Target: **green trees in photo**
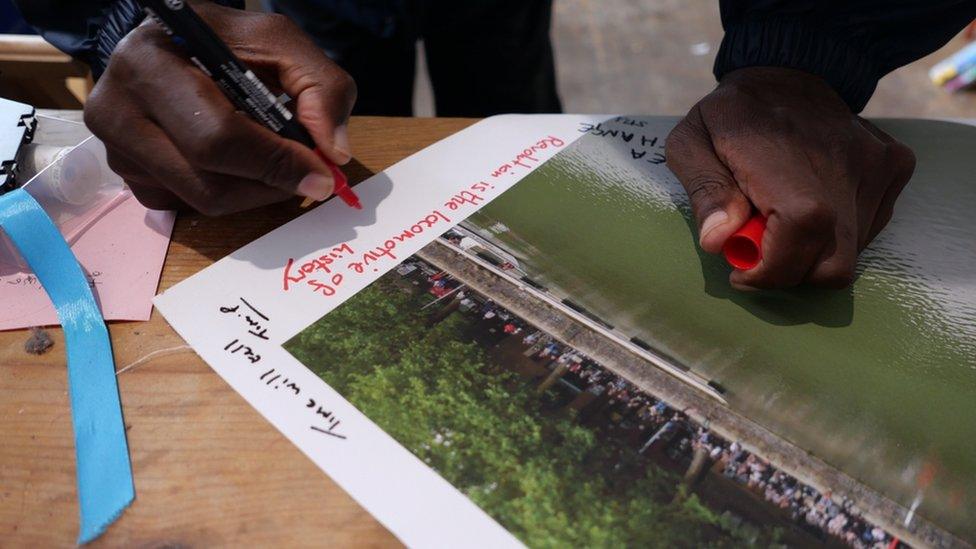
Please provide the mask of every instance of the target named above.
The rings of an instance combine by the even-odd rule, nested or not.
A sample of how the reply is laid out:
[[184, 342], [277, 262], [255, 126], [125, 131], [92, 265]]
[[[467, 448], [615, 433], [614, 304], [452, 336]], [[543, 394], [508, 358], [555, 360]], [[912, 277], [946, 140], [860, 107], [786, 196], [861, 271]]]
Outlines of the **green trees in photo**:
[[661, 470], [640, 464], [634, 450], [603, 439], [565, 414], [546, 411], [532, 388], [502, 366], [491, 364], [482, 348], [464, 336], [474, 322], [458, 312], [429, 327], [428, 311], [420, 309], [431, 297], [411, 291], [386, 278], [377, 282], [291, 340], [285, 347], [376, 423], [530, 547], [603, 546], [711, 546], [740, 545], [747, 542], [742, 530], [729, 527], [694, 497], [675, 497], [677, 479]]

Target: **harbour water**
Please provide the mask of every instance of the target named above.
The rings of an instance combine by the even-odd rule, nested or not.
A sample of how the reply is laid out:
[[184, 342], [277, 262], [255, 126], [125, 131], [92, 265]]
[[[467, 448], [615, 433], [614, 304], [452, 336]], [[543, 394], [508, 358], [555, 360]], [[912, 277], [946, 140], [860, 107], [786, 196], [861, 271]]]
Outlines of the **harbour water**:
[[976, 535], [976, 398], [976, 128], [947, 122], [885, 119], [877, 124], [913, 148], [919, 160], [916, 174], [899, 201], [891, 224], [861, 256], [856, 283], [847, 291], [796, 290], [745, 294], [730, 290], [727, 279], [730, 270], [721, 259], [698, 251], [685, 193], [663, 163], [663, 141], [676, 118], [632, 117], [584, 128], [584, 136], [469, 220], [515, 255], [523, 268], [541, 283], [558, 288], [627, 335], [638, 337], [667, 355], [726, 387], [730, 405], [791, 441], [908, 507], [920, 492], [924, 496], [918, 513], [968, 540]]

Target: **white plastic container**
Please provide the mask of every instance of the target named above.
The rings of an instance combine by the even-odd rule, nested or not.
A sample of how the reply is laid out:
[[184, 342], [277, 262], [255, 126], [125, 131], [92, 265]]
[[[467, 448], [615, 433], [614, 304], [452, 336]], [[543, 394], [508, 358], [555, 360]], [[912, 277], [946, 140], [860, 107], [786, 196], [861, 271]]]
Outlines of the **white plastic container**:
[[[21, 188], [34, 197], [54, 222], [70, 245], [94, 223], [126, 198], [129, 194], [122, 179], [108, 167], [104, 145], [92, 135], [74, 147], [62, 148], [37, 145], [31, 153], [31, 161], [41, 166], [48, 160], [52, 161]], [[26, 266], [5, 234], [0, 231], [0, 270], [22, 269]]]

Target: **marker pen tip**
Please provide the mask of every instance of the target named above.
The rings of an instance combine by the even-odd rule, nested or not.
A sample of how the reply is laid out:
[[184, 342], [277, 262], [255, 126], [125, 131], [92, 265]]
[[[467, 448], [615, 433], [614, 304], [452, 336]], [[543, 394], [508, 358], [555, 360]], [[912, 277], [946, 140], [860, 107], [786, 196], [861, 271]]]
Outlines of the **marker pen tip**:
[[334, 179], [334, 188], [333, 193], [344, 201], [349, 206], [362, 211], [362, 205], [357, 195], [348, 184], [348, 180], [344, 173], [318, 149], [314, 150], [326, 164], [330, 171]]

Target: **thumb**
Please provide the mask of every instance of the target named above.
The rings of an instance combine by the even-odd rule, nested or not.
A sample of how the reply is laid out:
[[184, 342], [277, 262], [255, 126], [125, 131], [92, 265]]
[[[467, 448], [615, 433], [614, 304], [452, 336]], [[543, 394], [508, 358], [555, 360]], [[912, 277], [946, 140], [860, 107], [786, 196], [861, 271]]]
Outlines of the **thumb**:
[[710, 253], [718, 253], [728, 237], [745, 224], [751, 215], [752, 205], [739, 188], [731, 172], [717, 156], [707, 130], [701, 118], [697, 104], [682, 121], [671, 131], [666, 143], [667, 165], [676, 175], [687, 193], [699, 230], [699, 242], [703, 250]]
[[212, 144], [200, 148], [207, 151], [223, 151], [210, 155], [215, 157], [202, 167], [211, 171], [259, 181], [269, 186], [317, 200], [323, 200], [332, 194], [334, 187], [334, 179], [328, 166], [313, 150], [296, 141], [284, 138], [239, 113], [231, 113], [225, 117], [234, 122], [210, 133], [217, 136], [211, 140]]
[[356, 97], [356, 88], [351, 78], [343, 72], [344, 78], [338, 78], [340, 82], [328, 87], [322, 84], [316, 84], [299, 91], [296, 97], [296, 116], [312, 137], [319, 150], [331, 161], [338, 165], [343, 165], [349, 162], [352, 156], [347, 130], [347, 121]]
[[347, 164], [352, 157], [347, 131], [347, 122], [357, 97], [356, 85], [352, 77], [333, 62], [317, 47], [310, 41], [296, 40], [290, 47], [291, 52], [287, 65], [278, 65], [279, 77], [283, 90], [295, 100], [297, 118], [313, 138], [318, 149], [331, 161], [339, 165]]
[[347, 163], [351, 157], [346, 124], [356, 98], [356, 86], [352, 78], [336, 64], [292, 21], [284, 15], [250, 12], [205, 3], [194, 7], [245, 62], [261, 74], [276, 80], [275, 86], [295, 100], [295, 112], [299, 121], [309, 132], [319, 150], [332, 162], [341, 165]]

